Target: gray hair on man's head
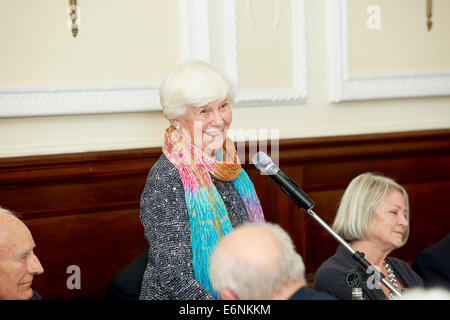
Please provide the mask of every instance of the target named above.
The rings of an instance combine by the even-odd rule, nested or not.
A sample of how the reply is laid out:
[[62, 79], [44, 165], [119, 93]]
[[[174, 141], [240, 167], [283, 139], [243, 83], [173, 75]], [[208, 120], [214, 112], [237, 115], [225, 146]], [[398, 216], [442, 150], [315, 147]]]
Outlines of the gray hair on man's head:
[[[394, 190], [399, 191], [404, 197], [406, 208], [406, 218], [409, 223], [409, 202], [408, 195], [405, 189], [392, 179], [378, 174], [367, 172], [360, 175], [353, 179], [345, 191], [340, 203], [333, 225], [333, 230], [346, 240], [349, 241], [366, 239], [368, 227], [371, 222], [377, 208], [384, 199]], [[409, 233], [409, 224], [402, 238], [403, 244], [406, 243]]]
[[210, 264], [210, 273], [213, 287], [218, 293], [225, 289], [229, 289], [242, 300], [250, 300], [267, 299], [272, 295], [280, 290], [282, 286], [293, 280], [304, 279], [305, 269], [303, 261], [300, 255], [296, 252], [295, 247], [289, 235], [278, 225], [270, 223], [263, 223], [255, 222], [245, 224], [235, 229], [243, 228], [251, 224], [263, 228], [271, 233], [274, 237], [279, 254], [277, 262], [275, 266], [268, 268], [264, 268], [249, 261], [242, 257], [239, 259], [231, 254], [225, 252], [218, 247], [213, 254]]
[[225, 100], [227, 97], [231, 106], [234, 101], [234, 93], [233, 86], [227, 78], [206, 62], [198, 60], [184, 62], [178, 65], [166, 76], [161, 85], [159, 91], [160, 100], [164, 114], [169, 120], [179, 118], [185, 114], [189, 106], [197, 107], [201, 107], [217, 100]]

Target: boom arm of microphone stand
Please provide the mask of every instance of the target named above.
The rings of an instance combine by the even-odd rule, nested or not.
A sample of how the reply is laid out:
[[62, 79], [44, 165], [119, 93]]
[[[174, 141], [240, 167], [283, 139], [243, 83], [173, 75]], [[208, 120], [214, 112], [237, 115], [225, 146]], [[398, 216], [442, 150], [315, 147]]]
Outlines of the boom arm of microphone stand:
[[[372, 266], [364, 257], [363, 253], [356, 251], [344, 240], [329, 227], [311, 208], [305, 211], [317, 222], [336, 240], [346, 248], [352, 254], [352, 258], [358, 262], [366, 271]], [[384, 275], [380, 271], [381, 281], [393, 294], [399, 297], [401, 296], [400, 292], [397, 290], [386, 280]]]

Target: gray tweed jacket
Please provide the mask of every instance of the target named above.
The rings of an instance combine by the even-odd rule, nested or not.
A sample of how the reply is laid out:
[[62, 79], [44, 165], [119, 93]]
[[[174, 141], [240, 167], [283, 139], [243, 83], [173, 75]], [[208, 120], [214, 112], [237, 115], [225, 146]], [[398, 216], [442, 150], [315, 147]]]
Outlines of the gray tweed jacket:
[[[193, 268], [193, 262], [191, 244], [189, 216], [185, 200], [185, 192], [179, 172], [168, 160], [163, 154], [151, 169], [148, 175], [145, 187], [141, 196], [140, 217], [149, 246], [148, 262], [142, 281], [140, 299], [212, 299], [212, 297], [195, 278]], [[226, 207], [231, 224], [233, 228], [249, 220], [243, 202], [231, 182], [224, 182], [211, 178]]]

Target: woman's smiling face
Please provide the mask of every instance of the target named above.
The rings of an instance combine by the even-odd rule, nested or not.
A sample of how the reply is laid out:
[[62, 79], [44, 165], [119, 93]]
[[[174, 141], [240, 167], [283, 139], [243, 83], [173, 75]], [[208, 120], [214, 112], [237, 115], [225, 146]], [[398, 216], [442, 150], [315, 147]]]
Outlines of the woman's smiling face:
[[194, 107], [190, 106], [184, 116], [176, 120], [170, 120], [173, 125], [180, 124], [183, 130], [189, 133], [192, 143], [206, 153], [214, 157], [216, 150], [221, 148], [227, 136], [227, 133], [232, 120], [232, 111], [228, 98], [223, 100], [216, 100], [202, 107]]

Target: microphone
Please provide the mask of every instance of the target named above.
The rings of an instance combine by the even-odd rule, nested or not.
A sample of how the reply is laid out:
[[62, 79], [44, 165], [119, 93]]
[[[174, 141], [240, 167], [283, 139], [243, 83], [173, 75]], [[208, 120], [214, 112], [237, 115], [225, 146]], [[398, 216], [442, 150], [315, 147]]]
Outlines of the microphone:
[[307, 196], [296, 182], [287, 176], [277, 167], [269, 156], [263, 152], [258, 152], [252, 157], [252, 162], [262, 173], [267, 175], [278, 184], [283, 192], [296, 203], [298, 207], [306, 211], [307, 212], [314, 207], [315, 203]]

